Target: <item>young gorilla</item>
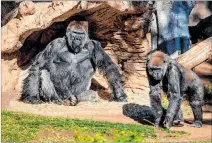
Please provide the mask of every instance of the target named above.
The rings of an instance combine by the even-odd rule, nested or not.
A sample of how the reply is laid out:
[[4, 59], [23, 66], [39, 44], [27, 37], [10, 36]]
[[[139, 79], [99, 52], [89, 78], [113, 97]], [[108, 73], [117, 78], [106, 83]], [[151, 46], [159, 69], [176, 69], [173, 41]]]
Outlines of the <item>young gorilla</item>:
[[163, 112], [163, 109], [161, 103], [161, 98], [162, 88], [166, 92], [168, 97], [169, 103], [164, 123], [165, 127], [170, 128], [172, 125], [173, 120], [178, 119], [183, 121], [182, 113], [180, 109], [181, 104], [184, 97], [187, 97], [192, 109], [194, 116], [194, 122], [191, 126], [198, 127], [202, 127], [202, 109], [204, 92], [204, 88], [202, 83], [199, 77], [195, 73], [190, 70], [186, 69], [175, 61], [162, 52], [158, 51], [155, 51], [148, 56], [147, 63], [147, 71], [149, 79], [150, 89], [150, 94], [151, 104], [156, 116], [155, 126], [159, 126]]
[[105, 53], [99, 42], [94, 40], [90, 40], [88, 36], [88, 23], [84, 17], [77, 15], [72, 18], [72, 20], [68, 26], [65, 37], [56, 39], [49, 43], [46, 48], [42, 52], [38, 54], [34, 62], [29, 70], [29, 74], [24, 81], [23, 85], [23, 89], [22, 93], [21, 98], [24, 102], [32, 103], [33, 104], [49, 101], [53, 102], [57, 104], [62, 104], [64, 100], [70, 105], [75, 105], [81, 101], [86, 101], [92, 99], [95, 91], [89, 90], [91, 84], [91, 80], [97, 68], [99, 68], [107, 78], [111, 88], [112, 92], [112, 96], [111, 98], [117, 101], [126, 101], [126, 95], [123, 90], [123, 87], [121, 81], [121, 76], [116, 65], [112, 61], [110, 57]]

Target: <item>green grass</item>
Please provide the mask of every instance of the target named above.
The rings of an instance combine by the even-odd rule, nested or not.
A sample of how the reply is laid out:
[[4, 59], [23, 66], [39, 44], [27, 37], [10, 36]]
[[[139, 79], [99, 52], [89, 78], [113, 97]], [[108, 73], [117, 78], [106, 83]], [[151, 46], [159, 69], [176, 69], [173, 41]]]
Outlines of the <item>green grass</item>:
[[[84, 142], [140, 142], [145, 142], [146, 138], [157, 138], [154, 128], [149, 126], [143, 125], [137, 125], [114, 123], [104, 122], [100, 122], [89, 120], [81, 120], [65, 118], [46, 117], [42, 116], [23, 113], [12, 112], [5, 110], [1, 112], [2, 114], [2, 142], [15, 142], [38, 141], [43, 141], [47, 142], [51, 141], [55, 141]], [[168, 135], [175, 136], [182, 133], [164, 130]], [[43, 135], [42, 137], [41, 133], [47, 133], [51, 136]], [[63, 134], [65, 131], [66, 135]]]
[[167, 135], [164, 137], [172, 137], [177, 138], [182, 136], [186, 136], [184, 135], [188, 136], [191, 134], [184, 131], [173, 131], [167, 130]]

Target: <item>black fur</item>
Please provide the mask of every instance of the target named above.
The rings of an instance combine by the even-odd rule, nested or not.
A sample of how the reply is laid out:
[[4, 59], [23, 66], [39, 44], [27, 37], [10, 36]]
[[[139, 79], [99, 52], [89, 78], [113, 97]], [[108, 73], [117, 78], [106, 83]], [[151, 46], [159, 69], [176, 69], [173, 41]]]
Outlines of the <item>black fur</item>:
[[193, 44], [197, 43], [199, 39], [200, 40], [204, 40], [212, 36], [212, 15], [211, 15], [207, 17], [206, 18], [201, 20], [196, 26], [191, 26], [189, 27], [189, 31], [191, 36], [191, 40]]
[[[179, 120], [183, 121], [182, 113], [180, 109], [181, 104], [183, 99], [187, 98], [192, 108], [194, 116], [194, 121], [193, 126], [198, 127], [202, 127], [202, 109], [204, 92], [204, 88], [202, 83], [200, 79], [193, 71], [186, 69], [175, 61], [169, 57], [165, 54], [157, 51], [158, 52], [154, 52], [148, 56], [147, 65], [147, 72], [149, 80], [150, 88], [150, 93], [151, 105], [156, 116], [155, 121], [155, 126], [158, 126], [160, 124], [163, 113], [163, 108], [161, 102], [161, 95], [163, 89], [167, 93], [169, 104], [165, 118], [164, 125], [168, 128], [172, 126], [173, 120]], [[157, 69], [151, 61], [154, 57], [152, 55], [157, 56], [159, 55], [159, 59], [162, 58], [163, 64], [157, 67]], [[160, 54], [154, 54], [159, 52]]]
[[[62, 104], [64, 100], [70, 101], [70, 105], [76, 105], [80, 101], [85, 101], [86, 97], [81, 97], [87, 94], [90, 88], [91, 80], [97, 68], [99, 69], [108, 80], [112, 93], [112, 99], [118, 101], [126, 101], [126, 94], [124, 93], [122, 84], [121, 80], [121, 76], [116, 65], [112, 61], [111, 59], [105, 52], [98, 41], [88, 39], [88, 33], [86, 25], [83, 28], [82, 23], [77, 21], [73, 21], [77, 23], [70, 25], [67, 29], [65, 37], [56, 39], [49, 43], [46, 48], [42, 52], [38, 54], [34, 62], [29, 70], [29, 74], [26, 78], [23, 83], [23, 90], [21, 95], [21, 99], [25, 102], [32, 103], [39, 103], [42, 101], [49, 101], [53, 102], [57, 104]], [[89, 96], [87, 99], [92, 99]], [[92, 97], [94, 95], [88, 94]]]

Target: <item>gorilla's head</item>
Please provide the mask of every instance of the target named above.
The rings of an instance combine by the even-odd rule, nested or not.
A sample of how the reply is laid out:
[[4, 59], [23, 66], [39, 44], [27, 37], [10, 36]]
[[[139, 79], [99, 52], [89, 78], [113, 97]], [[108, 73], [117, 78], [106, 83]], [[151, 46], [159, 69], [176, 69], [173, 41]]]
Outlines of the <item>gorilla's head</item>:
[[83, 16], [79, 15], [76, 15], [71, 18], [71, 21], [68, 26], [66, 32], [66, 36], [69, 50], [74, 53], [79, 53], [81, 51], [85, 44], [88, 38], [88, 22]]
[[157, 80], [162, 80], [164, 75], [165, 69], [166, 71], [165, 62], [165, 54], [159, 51], [157, 51], [153, 53], [150, 57], [147, 63], [148, 73], [153, 79], [159, 81]]
[[152, 66], [151, 68], [150, 66], [149, 73], [150, 77], [151, 76], [156, 80], [162, 80], [164, 71], [163, 66], [158, 67], [156, 66]]

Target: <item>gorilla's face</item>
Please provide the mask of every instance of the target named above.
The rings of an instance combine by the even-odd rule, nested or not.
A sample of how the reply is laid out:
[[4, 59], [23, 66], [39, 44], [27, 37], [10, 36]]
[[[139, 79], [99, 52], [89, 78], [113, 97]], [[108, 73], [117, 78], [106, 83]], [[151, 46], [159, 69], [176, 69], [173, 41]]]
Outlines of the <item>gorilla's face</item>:
[[150, 66], [148, 70], [149, 71], [149, 75], [155, 80], [162, 80], [163, 79], [164, 71], [164, 67], [162, 66]]
[[66, 32], [66, 36], [68, 44], [68, 47], [70, 51], [74, 53], [78, 53], [81, 52], [81, 51], [85, 44], [88, 38], [87, 30], [87, 26], [86, 22], [82, 21], [72, 21], [69, 25]]
[[155, 80], [162, 80], [165, 72], [166, 70], [167, 65], [166, 62], [166, 58], [164, 53], [159, 51], [154, 52], [151, 56], [148, 56], [147, 65], [149, 75]]

